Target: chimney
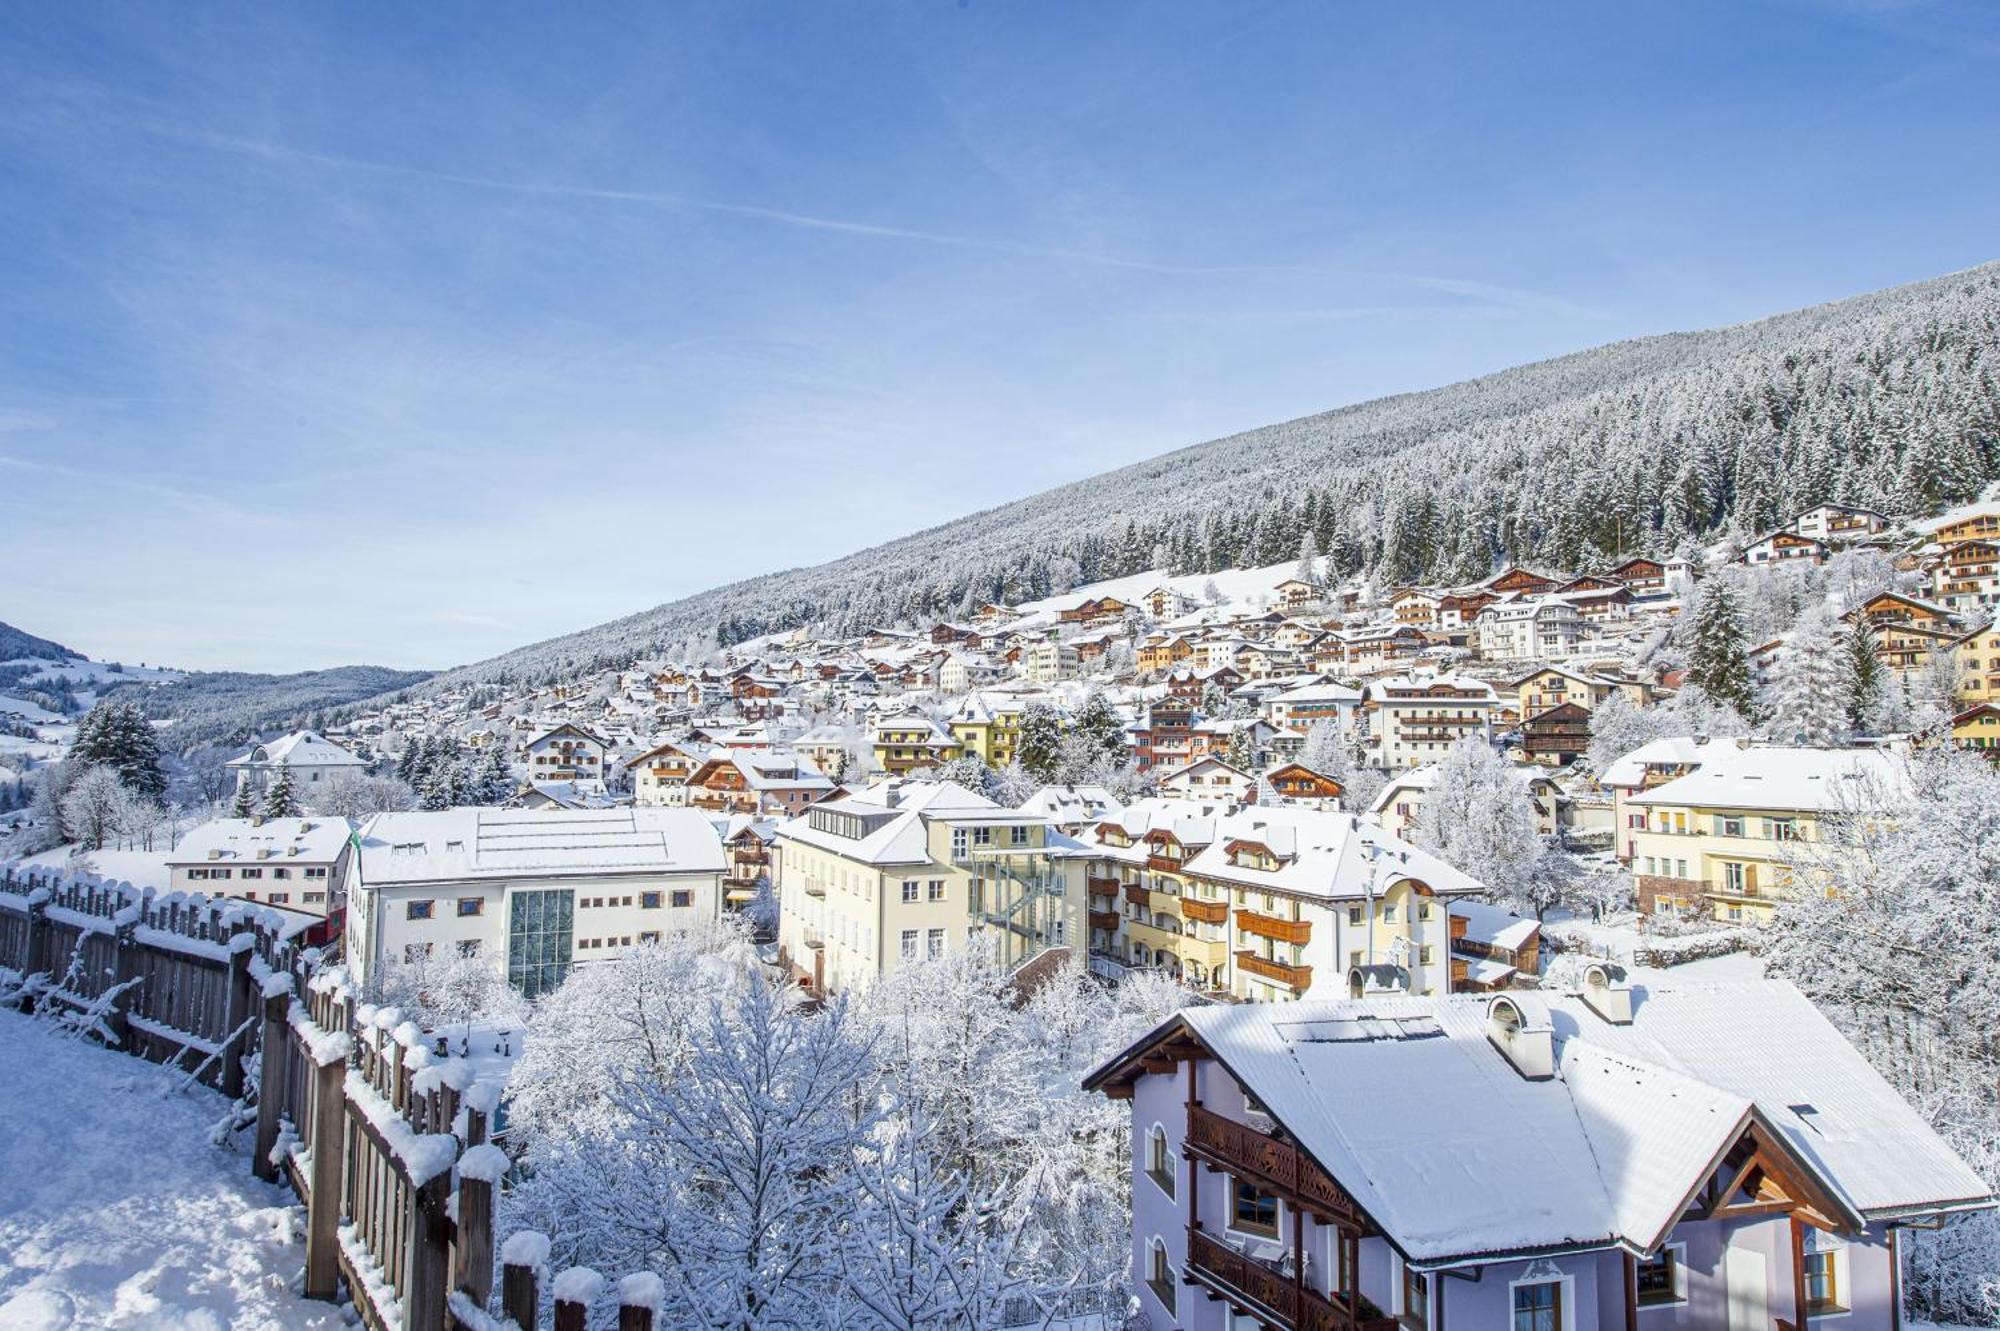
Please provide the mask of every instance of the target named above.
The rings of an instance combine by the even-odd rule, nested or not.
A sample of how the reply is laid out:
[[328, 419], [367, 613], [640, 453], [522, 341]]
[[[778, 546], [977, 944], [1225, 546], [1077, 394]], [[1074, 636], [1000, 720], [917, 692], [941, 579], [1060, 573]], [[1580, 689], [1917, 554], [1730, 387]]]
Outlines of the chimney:
[[1581, 997], [1585, 1005], [1607, 1022], [1616, 1025], [1629, 1025], [1634, 1020], [1631, 988], [1623, 967], [1611, 962], [1593, 962], [1586, 969]]
[[1497, 995], [1487, 1005], [1487, 1023], [1489, 1039], [1523, 1078], [1532, 1081], [1547, 1080], [1554, 1076], [1554, 1043], [1552, 1023], [1547, 1008], [1539, 998], [1520, 992]]

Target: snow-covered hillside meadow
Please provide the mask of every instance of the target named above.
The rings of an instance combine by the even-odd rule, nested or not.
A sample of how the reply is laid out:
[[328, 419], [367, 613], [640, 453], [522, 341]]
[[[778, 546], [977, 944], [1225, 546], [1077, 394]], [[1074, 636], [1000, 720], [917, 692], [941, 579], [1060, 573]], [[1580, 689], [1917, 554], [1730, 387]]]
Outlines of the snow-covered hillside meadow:
[[349, 1326], [345, 1310], [297, 1297], [303, 1250], [296, 1232], [298, 1211], [288, 1192], [254, 1180], [242, 1149], [211, 1145], [212, 1127], [226, 1112], [221, 1097], [157, 1066], [71, 1038], [38, 1020], [0, 1010], [0, 1125], [0, 1328], [10, 1331], [80, 1331], [84, 1328], [146, 1328], [150, 1331], [249, 1331]]

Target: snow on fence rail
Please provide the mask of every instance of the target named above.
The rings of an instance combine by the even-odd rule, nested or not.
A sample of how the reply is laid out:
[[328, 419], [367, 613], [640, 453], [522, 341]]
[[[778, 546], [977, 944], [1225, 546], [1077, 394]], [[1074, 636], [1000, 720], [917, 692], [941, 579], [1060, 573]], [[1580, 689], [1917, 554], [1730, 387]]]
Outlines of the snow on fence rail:
[[[375, 1331], [536, 1331], [548, 1245], [539, 1235], [518, 1234], [506, 1244], [500, 1308], [495, 1310], [494, 1194], [509, 1165], [504, 1151], [486, 1142], [498, 1087], [477, 1081], [473, 1062], [392, 1009], [358, 1002], [341, 967], [298, 943], [298, 925], [249, 903], [146, 891], [85, 874], [0, 866], [0, 999], [83, 1030], [110, 1046], [173, 1066], [256, 1108], [251, 1168], [262, 1179], [288, 1181], [305, 1206], [304, 1294], [334, 1300], [344, 1282], [361, 1323]], [[580, 1271], [562, 1273], [551, 1290], [557, 1331], [584, 1327], [589, 1303], [605, 1301], [601, 1283]], [[616, 1285], [620, 1331], [651, 1331], [659, 1306], [659, 1282], [635, 1275]]]
[[1675, 936], [1645, 938], [1634, 948], [1633, 959], [1637, 965], [1660, 968], [1666, 968], [1690, 962], [1754, 949], [1755, 939], [1750, 931], [1739, 928], [1726, 928], [1718, 930]]
[[290, 953], [299, 922], [248, 903], [140, 889], [86, 873], [0, 865], [0, 1002], [41, 1010], [112, 1045], [188, 1072], [234, 1098], [243, 1094], [243, 1060], [252, 1047], [256, 989], [250, 966], [260, 942]]

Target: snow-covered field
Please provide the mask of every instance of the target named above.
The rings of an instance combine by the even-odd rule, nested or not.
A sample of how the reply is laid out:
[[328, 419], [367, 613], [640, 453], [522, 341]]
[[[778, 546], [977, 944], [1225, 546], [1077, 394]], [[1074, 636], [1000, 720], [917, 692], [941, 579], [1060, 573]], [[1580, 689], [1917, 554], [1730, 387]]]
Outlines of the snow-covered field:
[[17, 1013], [0, 1011], [0, 1236], [0, 1331], [66, 1331], [71, 1328], [157, 1328], [163, 1331], [253, 1331], [258, 1328], [330, 1328], [350, 1325], [342, 1310], [296, 1296], [304, 1250], [295, 1233], [300, 1215], [288, 1192], [253, 1179], [245, 1151], [211, 1146], [208, 1132], [225, 1108], [219, 1096], [199, 1087], [177, 1092], [175, 1075], [143, 1061], [74, 1040]]

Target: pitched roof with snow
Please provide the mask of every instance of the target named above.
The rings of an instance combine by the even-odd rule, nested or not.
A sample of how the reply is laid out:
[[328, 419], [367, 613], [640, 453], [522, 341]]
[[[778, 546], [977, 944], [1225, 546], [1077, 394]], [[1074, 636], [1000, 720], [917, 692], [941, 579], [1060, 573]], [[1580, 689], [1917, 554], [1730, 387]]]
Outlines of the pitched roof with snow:
[[308, 767], [312, 766], [365, 767], [366, 761], [310, 731], [297, 731], [268, 742], [254, 746], [246, 753], [224, 764], [230, 768], [277, 766]]
[[1488, 1036], [1487, 1000], [1468, 996], [1298, 1002], [1284, 1005], [1218, 1005], [1187, 1009], [1086, 1079], [1087, 1087], [1129, 1074], [1137, 1055], [1180, 1027], [1192, 1032], [1415, 1263], [1442, 1265], [1516, 1253], [1614, 1245], [1651, 1251], [1753, 1117], [1789, 1149], [1853, 1218], [1873, 1221], [1990, 1203], [1989, 1188], [1802, 995], [1783, 981], [1760, 981], [1635, 992], [1631, 1024], [1607, 1023], [1574, 995], [1536, 994], [1556, 1040], [1555, 1076], [1537, 1081], [1520, 1076]]
[[204, 864], [212, 860], [298, 860], [325, 863], [336, 860], [348, 842], [352, 829], [344, 818], [301, 817], [270, 819], [223, 818], [204, 823], [188, 831], [165, 861], [172, 866]]
[[1632, 797], [1633, 804], [1809, 811], [1823, 813], [1854, 812], [1882, 808], [1909, 790], [1909, 769], [1900, 757], [1881, 750], [1835, 750], [1721, 745], [1722, 752], [1711, 757], [1705, 752], [1698, 770]]

